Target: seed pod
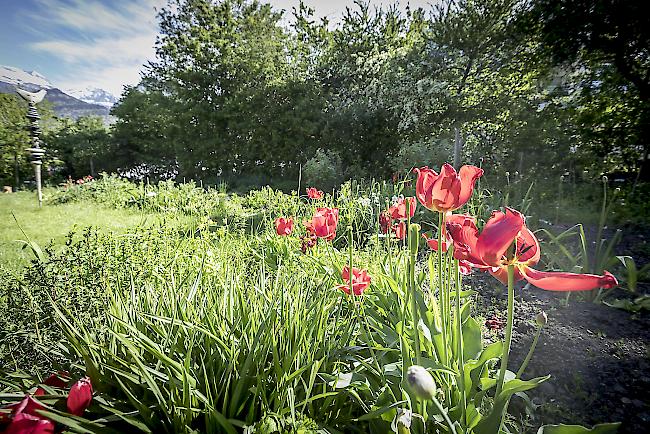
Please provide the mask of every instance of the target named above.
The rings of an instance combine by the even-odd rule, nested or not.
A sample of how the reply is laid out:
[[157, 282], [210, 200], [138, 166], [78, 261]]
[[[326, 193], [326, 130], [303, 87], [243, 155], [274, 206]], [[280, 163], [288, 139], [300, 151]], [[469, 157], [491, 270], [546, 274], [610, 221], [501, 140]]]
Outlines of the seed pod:
[[429, 400], [435, 396], [437, 388], [433, 378], [429, 372], [423, 367], [419, 365], [414, 365], [408, 368], [406, 377], [409, 385], [415, 395], [421, 398]]
[[548, 319], [547, 315], [544, 311], [540, 311], [536, 316], [535, 320], [538, 326], [543, 327], [547, 324]]

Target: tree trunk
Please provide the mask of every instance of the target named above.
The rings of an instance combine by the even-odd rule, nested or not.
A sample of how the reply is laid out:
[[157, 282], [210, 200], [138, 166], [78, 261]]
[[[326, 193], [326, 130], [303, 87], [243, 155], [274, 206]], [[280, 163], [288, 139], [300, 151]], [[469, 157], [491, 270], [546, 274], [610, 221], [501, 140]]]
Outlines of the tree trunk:
[[461, 160], [463, 141], [458, 127], [454, 127], [455, 134], [454, 153], [454, 161], [453, 165], [458, 171], [461, 165]]
[[18, 153], [16, 150], [14, 153], [14, 180], [15, 184], [14, 191], [18, 191], [20, 182], [19, 175], [19, 170]]
[[95, 171], [93, 158], [91, 156], [90, 161], [90, 174], [94, 179], [95, 177]]

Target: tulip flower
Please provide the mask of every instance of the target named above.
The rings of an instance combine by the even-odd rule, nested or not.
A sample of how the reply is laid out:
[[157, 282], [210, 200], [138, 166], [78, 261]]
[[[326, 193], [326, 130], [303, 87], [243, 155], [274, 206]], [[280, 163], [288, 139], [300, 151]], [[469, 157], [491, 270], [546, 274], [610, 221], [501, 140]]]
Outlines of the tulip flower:
[[277, 235], [284, 236], [291, 235], [293, 228], [293, 220], [291, 217], [287, 218], [281, 217], [275, 218], [275, 226]]
[[408, 368], [406, 376], [407, 382], [415, 395], [421, 398], [429, 400], [434, 398], [437, 390], [435, 382], [430, 373], [423, 367], [419, 365], [413, 365]]
[[387, 211], [381, 213], [379, 217], [379, 221], [380, 229], [383, 234], [388, 234], [391, 228], [391, 223], [392, 219], [390, 215]]
[[618, 285], [616, 278], [606, 270], [602, 276], [590, 274], [579, 274], [563, 272], [545, 272], [536, 270], [530, 267], [540, 262], [540, 247], [537, 238], [526, 226], [524, 216], [514, 209], [506, 208], [505, 212], [495, 211], [484, 227], [480, 235], [474, 218], [467, 215], [459, 215], [458, 220], [447, 224], [447, 230], [454, 243], [454, 256], [458, 259], [466, 260], [474, 267], [488, 271], [503, 283], [507, 283], [507, 265], [514, 265], [514, 281], [526, 280], [533, 285], [544, 290], [557, 291], [578, 291], [595, 289], [600, 287], [608, 289]]
[[44, 410], [45, 408], [42, 404], [34, 399], [30, 396], [26, 395], [23, 400], [18, 403], [7, 406], [6, 409], [11, 409], [11, 417], [7, 417], [0, 413], [0, 423], [10, 422], [2, 434], [54, 434], [55, 430], [55, 426], [53, 422], [45, 417], [37, 413], [36, 410]]
[[391, 227], [391, 230], [395, 232], [397, 239], [402, 240], [405, 238], [406, 234], [406, 224], [404, 221], [400, 221]]
[[310, 221], [304, 221], [303, 223], [310, 234], [331, 241], [336, 237], [336, 229], [339, 218], [339, 212], [338, 208], [331, 208], [323, 207], [317, 209]]
[[[414, 217], [416, 206], [416, 201], [415, 197], [411, 197], [407, 198], [402, 198], [398, 199], [397, 203], [389, 208], [388, 212], [393, 219], [398, 220], [404, 220], [410, 217]], [[407, 202], [409, 209], [409, 214], [407, 217]]]
[[363, 270], [355, 267], [352, 268], [352, 291], [350, 291], [350, 269], [347, 264], [343, 269], [341, 275], [345, 284], [339, 285], [337, 287], [347, 294], [353, 293], [356, 296], [360, 296], [367, 289], [371, 282], [371, 278], [368, 274], [367, 270]]
[[476, 180], [483, 175], [483, 170], [477, 167], [468, 165], [462, 166], [458, 174], [452, 166], [447, 163], [443, 165], [439, 174], [427, 167], [417, 168], [413, 170], [418, 176], [416, 186], [416, 196], [420, 203], [430, 210], [438, 212], [444, 212], [456, 210], [465, 204], [469, 199], [473, 191]]
[[307, 194], [310, 200], [311, 199], [322, 199], [324, 195], [323, 191], [318, 190], [313, 187], [311, 187], [306, 189]]
[[93, 391], [92, 386], [89, 376], [81, 379], [70, 388], [67, 400], [67, 411], [72, 414], [77, 416], [81, 416], [91, 403]]
[[[66, 387], [67, 383], [70, 379], [68, 371], [60, 371], [55, 374], [50, 375], [43, 383], [45, 385], [62, 389]], [[46, 394], [45, 390], [39, 386], [33, 395], [37, 396], [41, 396]]]

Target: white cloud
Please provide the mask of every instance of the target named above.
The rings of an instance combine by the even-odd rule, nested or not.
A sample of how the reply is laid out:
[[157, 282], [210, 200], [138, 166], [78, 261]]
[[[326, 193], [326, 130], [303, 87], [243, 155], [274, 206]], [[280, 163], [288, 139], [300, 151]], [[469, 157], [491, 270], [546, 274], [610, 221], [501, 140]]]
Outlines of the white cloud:
[[89, 86], [102, 88], [116, 95], [120, 94], [124, 84], [137, 84], [142, 66], [154, 57], [154, 45], [158, 30], [155, 10], [165, 4], [165, 0], [129, 1], [114, 1], [104, 4], [95, 0], [38, 0], [41, 7], [38, 15], [28, 16], [32, 27], [38, 28], [40, 35], [52, 34], [57, 35], [73, 33], [75, 37], [43, 38], [29, 44], [29, 48], [41, 54], [47, 53], [60, 59], [65, 65], [61, 69], [63, 73], [55, 74], [58, 79], [54, 84], [63, 88], [81, 89]]

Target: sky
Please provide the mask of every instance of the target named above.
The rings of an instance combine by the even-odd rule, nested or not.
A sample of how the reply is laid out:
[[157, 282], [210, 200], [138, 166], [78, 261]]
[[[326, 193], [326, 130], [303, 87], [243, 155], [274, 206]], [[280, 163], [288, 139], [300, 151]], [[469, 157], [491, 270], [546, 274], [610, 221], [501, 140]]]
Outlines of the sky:
[[[14, 66], [29, 71], [35, 70], [49, 79], [56, 88], [78, 90], [92, 87], [102, 88], [119, 97], [124, 85], [138, 84], [141, 69], [147, 60], [154, 60], [154, 45], [158, 31], [156, 12], [166, 4], [167, 0], [0, 0], [0, 65]], [[304, 0], [307, 5], [314, 8], [318, 17], [327, 16], [330, 21], [336, 22], [348, 6], [354, 5], [352, 0]], [[269, 0], [275, 9], [285, 9], [290, 16], [292, 7], [298, 6], [299, 0]], [[402, 10], [409, 4], [412, 8], [423, 7], [428, 9], [432, 0], [397, 0]], [[371, 0], [370, 4], [378, 6], [396, 3], [391, 0]]]

